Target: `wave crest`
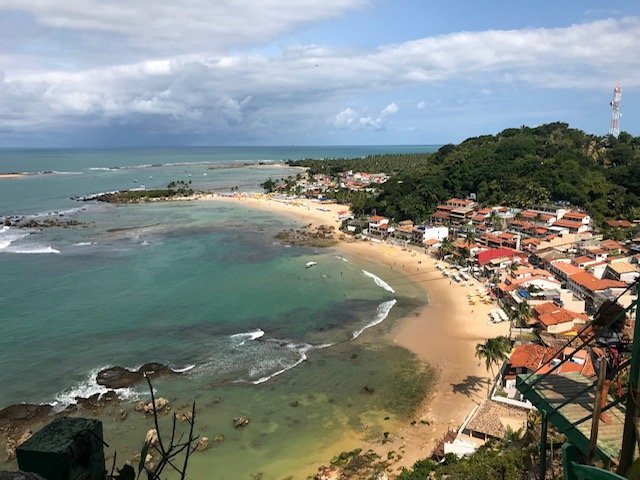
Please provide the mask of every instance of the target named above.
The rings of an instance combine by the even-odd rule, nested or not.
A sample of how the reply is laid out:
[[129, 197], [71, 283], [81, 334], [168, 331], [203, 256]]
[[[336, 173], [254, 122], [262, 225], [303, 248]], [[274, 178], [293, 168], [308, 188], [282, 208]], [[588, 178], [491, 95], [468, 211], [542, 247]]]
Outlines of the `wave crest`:
[[365, 276], [373, 279], [376, 285], [391, 293], [395, 293], [395, 291], [389, 284], [379, 277], [372, 273], [365, 270], [361, 270]]

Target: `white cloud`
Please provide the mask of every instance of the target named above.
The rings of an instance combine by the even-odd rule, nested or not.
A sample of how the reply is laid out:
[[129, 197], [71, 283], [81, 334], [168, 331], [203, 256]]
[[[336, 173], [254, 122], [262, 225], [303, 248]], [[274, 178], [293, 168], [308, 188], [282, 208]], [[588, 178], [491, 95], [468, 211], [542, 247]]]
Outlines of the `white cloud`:
[[382, 110], [381, 115], [381, 117], [386, 117], [390, 115], [392, 115], [398, 112], [398, 106], [393, 102], [389, 104]]
[[396, 104], [392, 102], [383, 109], [378, 116], [374, 117], [367, 115], [358, 114], [355, 110], [349, 107], [341, 111], [337, 114], [329, 119], [333, 126], [339, 129], [350, 129], [354, 130], [359, 129], [369, 129], [380, 130], [384, 128], [389, 117], [397, 112], [398, 108]]
[[352, 108], [348, 107], [337, 114], [332, 118], [332, 122], [335, 127], [340, 128], [350, 127], [354, 122], [356, 118], [356, 113]]
[[[0, 129], [12, 131], [53, 128], [119, 119], [125, 121], [132, 115], [151, 115], [165, 119], [167, 130], [214, 129], [254, 128], [278, 130], [285, 121], [293, 125], [303, 111], [307, 121], [316, 128], [330, 116], [329, 123], [339, 129], [383, 129], [392, 116], [400, 116], [397, 103], [391, 102], [377, 114], [336, 106], [351, 102], [356, 94], [371, 98], [381, 92], [399, 91], [406, 86], [425, 88], [448, 81], [465, 82], [473, 85], [475, 92], [493, 90], [496, 84], [522, 83], [541, 88], [591, 89], [610, 85], [613, 79], [621, 79], [626, 89], [640, 87], [640, 56], [628, 53], [640, 50], [640, 18], [630, 17], [618, 20], [608, 19], [566, 27], [455, 33], [378, 47], [367, 51], [336, 49], [316, 45], [289, 47], [277, 54], [190, 54], [75, 71], [25, 69], [7, 70], [0, 84]], [[33, 1], [29, 3], [32, 12], [44, 18], [45, 12], [51, 13], [50, 24], [92, 28], [97, 14], [83, 12], [77, 22], [66, 13], [71, 2]], [[129, 20], [120, 17], [128, 4], [120, 1], [115, 8], [99, 3], [110, 19], [111, 29], [124, 29]], [[361, 3], [337, 0], [329, 1], [326, 11], [312, 6], [310, 1], [300, 2], [318, 15], [334, 13]], [[292, 13], [274, 12], [275, 17], [284, 16], [294, 23], [303, 17], [297, 6]], [[152, 16], [150, 35], [165, 35]], [[84, 5], [98, 8], [96, 0], [86, 0]], [[282, 1], [256, 2], [256, 4], [282, 5]], [[335, 113], [314, 107], [327, 104]], [[247, 6], [250, 14], [264, 8]], [[427, 108], [427, 102], [419, 101], [416, 108]], [[165, 7], [173, 12], [168, 3], [159, 3]]]
[[[105, 34], [129, 44], [131, 48], [173, 55], [194, 52], [220, 52], [229, 47], [236, 47], [269, 40], [308, 23], [330, 19], [367, 4], [369, 0], [276, 0], [239, 0], [229, 1], [207, 0], [155, 0], [151, 2], [140, 0], [40, 0], [1, 0], [0, 11], [18, 11], [32, 16], [40, 24], [57, 30], [85, 34], [90, 41], [94, 34]], [[131, 55], [132, 51], [121, 51], [121, 55]], [[102, 54], [100, 45], [95, 53]]]

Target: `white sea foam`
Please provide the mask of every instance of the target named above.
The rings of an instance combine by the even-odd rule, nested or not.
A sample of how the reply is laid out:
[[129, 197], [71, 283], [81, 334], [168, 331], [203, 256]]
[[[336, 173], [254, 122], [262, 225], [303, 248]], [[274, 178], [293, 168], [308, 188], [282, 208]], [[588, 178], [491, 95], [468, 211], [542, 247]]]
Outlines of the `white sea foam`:
[[32, 247], [11, 247], [10, 249], [6, 249], [7, 253], [8, 252], [20, 254], [51, 254], [49, 253], [57, 254], [61, 254], [60, 250], [58, 250], [50, 246], [44, 247], [34, 246]]
[[397, 303], [397, 299], [387, 301], [383, 302], [377, 307], [376, 315], [372, 321], [360, 329], [353, 332], [352, 339], [354, 339], [361, 335], [365, 330], [381, 323], [388, 317], [389, 313], [393, 307]]
[[185, 373], [194, 369], [196, 366], [194, 363], [183, 368], [172, 369], [174, 372], [179, 373]]
[[[51, 403], [56, 411], [61, 411], [69, 406], [77, 403], [76, 397], [87, 398], [97, 393], [102, 394], [106, 393], [109, 389], [96, 383], [96, 377], [99, 371], [109, 367], [105, 366], [92, 370], [84, 379], [73, 386], [62, 391], [55, 396], [55, 400]], [[122, 400], [131, 401], [138, 400], [141, 394], [132, 388], [116, 389], [118, 395]]]
[[298, 345], [290, 343], [286, 345], [287, 348], [298, 352], [299, 356], [298, 360], [291, 364], [286, 366], [275, 372], [268, 375], [262, 377], [257, 380], [250, 382], [256, 385], [263, 383], [294, 368], [299, 365], [308, 359], [306, 353], [314, 347], [308, 344], [304, 344]]
[[386, 282], [379, 277], [365, 270], [362, 270], [364, 275], [367, 277], [372, 278], [376, 284], [378, 286], [392, 293], [395, 293], [395, 290]]
[[240, 340], [239, 346], [244, 345], [247, 341], [251, 341], [255, 340], [264, 336], [265, 332], [259, 328], [258, 329], [247, 332], [235, 334], [229, 337], [233, 339]]
[[2, 226], [0, 229], [0, 251], [4, 251], [8, 252], [12, 250], [11, 244], [16, 241], [26, 237], [30, 234], [22, 230], [18, 230], [7, 226]]
[[75, 245], [73, 246], [89, 246], [94, 244], [94, 242], [78, 242], [73, 244]]
[[26, 218], [37, 218], [57, 216], [70, 215], [77, 213], [86, 209], [83, 205], [82, 207], [76, 207], [63, 210], [42, 212], [31, 215], [24, 216]]
[[116, 171], [120, 169], [116, 167], [115, 167], [91, 167], [87, 170], [94, 171]]

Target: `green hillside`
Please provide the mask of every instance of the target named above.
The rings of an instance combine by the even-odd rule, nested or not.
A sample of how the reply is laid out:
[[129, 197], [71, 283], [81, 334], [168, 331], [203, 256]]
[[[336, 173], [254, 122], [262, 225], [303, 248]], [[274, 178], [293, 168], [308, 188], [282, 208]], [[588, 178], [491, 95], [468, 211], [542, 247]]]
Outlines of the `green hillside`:
[[591, 135], [562, 123], [552, 123], [533, 128], [525, 127], [507, 129], [496, 135], [487, 135], [468, 139], [457, 145], [445, 145], [433, 154], [399, 155], [385, 155], [352, 160], [344, 159], [318, 161], [306, 160], [295, 164], [310, 167], [312, 172], [332, 173], [348, 169], [372, 172], [383, 171], [394, 174], [377, 195], [355, 206], [366, 213], [375, 209], [377, 213], [398, 219], [410, 218], [417, 221], [425, 219], [433, 210], [436, 205], [451, 196], [464, 197], [475, 192], [481, 205], [502, 204], [523, 207], [565, 202], [584, 208], [599, 222], [606, 218], [640, 219], [640, 139], [623, 132], [618, 138]]

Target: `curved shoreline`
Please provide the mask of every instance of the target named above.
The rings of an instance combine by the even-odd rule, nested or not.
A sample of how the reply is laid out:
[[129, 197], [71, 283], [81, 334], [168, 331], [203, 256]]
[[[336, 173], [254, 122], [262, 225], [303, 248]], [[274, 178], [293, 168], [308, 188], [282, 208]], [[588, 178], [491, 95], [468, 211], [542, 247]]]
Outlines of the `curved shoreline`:
[[[487, 324], [488, 313], [496, 305], [479, 303], [470, 306], [466, 295], [482, 285], [474, 280], [467, 286], [452, 284], [436, 267], [437, 261], [429, 254], [388, 244], [358, 241], [339, 241], [333, 249], [369, 263], [375, 263], [388, 272], [401, 271], [404, 277], [422, 290], [429, 302], [411, 315], [399, 319], [388, 334], [389, 340], [409, 350], [437, 371], [435, 386], [416, 411], [416, 422], [402, 427], [391, 436], [386, 444], [359, 442], [385, 456], [388, 451], [403, 449], [402, 459], [394, 467], [409, 467], [418, 460], [429, 456], [447, 430], [458, 428], [471, 409], [486, 397], [486, 383], [478, 384], [477, 380], [487, 379], [487, 370], [475, 359], [475, 346], [488, 338], [506, 334], [508, 330], [507, 324]], [[200, 195], [199, 200], [234, 202], [250, 207], [289, 216], [316, 226], [323, 225], [337, 225], [338, 212], [348, 210], [347, 206], [335, 204], [320, 204], [307, 200], [287, 202], [264, 195]]]

